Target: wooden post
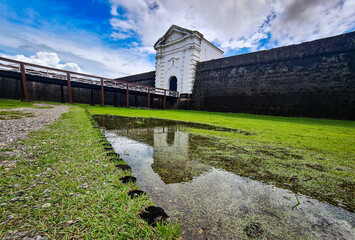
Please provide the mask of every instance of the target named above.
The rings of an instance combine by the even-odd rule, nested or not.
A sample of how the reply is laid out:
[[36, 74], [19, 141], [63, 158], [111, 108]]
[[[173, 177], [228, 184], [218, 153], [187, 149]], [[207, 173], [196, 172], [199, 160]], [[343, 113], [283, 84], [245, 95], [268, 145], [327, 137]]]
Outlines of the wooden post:
[[162, 108], [166, 109], [166, 90], [164, 90], [164, 101], [163, 105], [164, 107]]
[[22, 81], [23, 95], [24, 101], [29, 101], [29, 97], [27, 83], [26, 76], [25, 67], [23, 63], [20, 64], [21, 71]]
[[104, 100], [104, 82], [102, 78], [101, 81], [101, 106], [104, 106], [105, 105]]
[[129, 85], [127, 82], [126, 88], [127, 86], [126, 99], [126, 107], [129, 108]]
[[150, 109], [150, 87], [148, 87], [148, 100], [147, 98], [148, 109]]
[[68, 93], [69, 103], [73, 104], [71, 103], [73, 103], [72, 99], [72, 95], [71, 82], [71, 77], [69, 72], [67, 72], [67, 76], [68, 84], [67, 83], [68, 87]]

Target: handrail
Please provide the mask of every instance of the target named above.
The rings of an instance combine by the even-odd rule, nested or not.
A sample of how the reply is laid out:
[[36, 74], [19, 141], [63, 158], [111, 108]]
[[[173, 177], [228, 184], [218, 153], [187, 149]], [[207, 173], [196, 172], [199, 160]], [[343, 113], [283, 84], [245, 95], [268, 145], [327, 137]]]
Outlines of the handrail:
[[[37, 75], [46, 76], [52, 78], [56, 78], [64, 80], [68, 80], [68, 74], [73, 76], [71, 77], [71, 81], [78, 82], [82, 82], [85, 80], [76, 76], [87, 77], [85, 82], [92, 82], [89, 84], [101, 85], [100, 81], [103, 80], [104, 86], [110, 85], [110, 87], [125, 89], [141, 92], [148, 92], [160, 95], [166, 95], [172, 97], [179, 97], [179, 92], [171, 90], [161, 88], [157, 88], [139, 84], [114, 79], [76, 72], [49, 67], [15, 60], [2, 57], [0, 57], [0, 61], [3, 61], [18, 64], [17, 68], [14, 66], [0, 63], [0, 70], [2, 67], [7, 68], [12, 68], [12, 72], [13, 71], [21, 72], [20, 66], [22, 63], [24, 67], [27, 74], [33, 75]], [[26, 67], [32, 67], [46, 70], [45, 72], [28, 68], [27, 70]], [[49, 70], [59, 72], [65, 74], [56, 74], [47, 71]], [[113, 87], [112, 84], [108, 84], [108, 81], [112, 81], [118, 85]], [[94, 83], [93, 79], [89, 80], [88, 78], [92, 78], [97, 79], [97, 83]], [[141, 88], [145, 88], [147, 90], [139, 89]]]

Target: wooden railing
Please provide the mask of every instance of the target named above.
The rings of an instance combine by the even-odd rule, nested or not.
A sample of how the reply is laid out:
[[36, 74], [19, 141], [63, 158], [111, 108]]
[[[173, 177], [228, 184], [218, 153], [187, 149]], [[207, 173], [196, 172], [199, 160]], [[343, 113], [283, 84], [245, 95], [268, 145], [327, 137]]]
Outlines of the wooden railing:
[[18, 72], [22, 74], [22, 83], [24, 87], [24, 100], [29, 100], [28, 95], [26, 78], [26, 74], [43, 77], [56, 79], [65, 81], [68, 87], [69, 95], [69, 102], [72, 103], [71, 82], [76, 82], [90, 84], [94, 85], [101, 86], [101, 105], [104, 105], [104, 88], [106, 87], [119, 89], [126, 90], [127, 96], [127, 107], [129, 107], [129, 93], [130, 91], [143, 93], [147, 93], [148, 97], [148, 109], [150, 106], [150, 94], [154, 94], [164, 96], [164, 109], [166, 106], [166, 98], [167, 96], [179, 98], [179, 92], [161, 88], [157, 88], [144, 85], [138, 84], [102, 77], [81, 73], [33, 64], [19, 61], [2, 57], [0, 57], [0, 70]]

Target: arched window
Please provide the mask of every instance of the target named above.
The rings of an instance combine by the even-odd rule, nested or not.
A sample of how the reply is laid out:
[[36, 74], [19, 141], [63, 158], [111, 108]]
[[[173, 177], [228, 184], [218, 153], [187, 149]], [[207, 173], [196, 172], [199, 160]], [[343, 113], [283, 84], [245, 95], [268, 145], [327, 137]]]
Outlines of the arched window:
[[171, 76], [173, 77], [170, 77], [169, 82], [169, 90], [176, 91], [177, 91], [177, 78], [175, 76]]

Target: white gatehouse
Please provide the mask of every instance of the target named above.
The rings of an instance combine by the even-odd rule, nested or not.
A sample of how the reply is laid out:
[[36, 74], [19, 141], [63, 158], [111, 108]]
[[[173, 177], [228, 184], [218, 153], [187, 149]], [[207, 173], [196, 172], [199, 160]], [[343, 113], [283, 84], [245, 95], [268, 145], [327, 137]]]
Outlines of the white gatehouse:
[[156, 68], [155, 87], [168, 89], [178, 91], [183, 96], [187, 96], [192, 93], [192, 90], [195, 78], [195, 71], [197, 62], [206, 61], [214, 59], [221, 58], [223, 54], [223, 51], [215, 46], [210, 42], [206, 40], [200, 32], [187, 29], [174, 25], [172, 25], [169, 29], [154, 45], [156, 52]]

